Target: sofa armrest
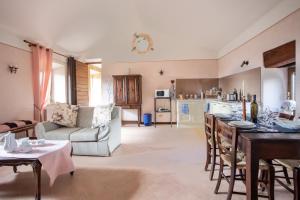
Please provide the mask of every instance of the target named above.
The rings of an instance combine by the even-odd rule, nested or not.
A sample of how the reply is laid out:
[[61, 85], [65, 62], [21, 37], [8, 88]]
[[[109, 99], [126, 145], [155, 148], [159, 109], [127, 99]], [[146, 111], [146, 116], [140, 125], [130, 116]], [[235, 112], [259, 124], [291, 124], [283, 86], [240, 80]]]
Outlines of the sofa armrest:
[[35, 128], [35, 133], [38, 139], [39, 138], [45, 138], [45, 133], [49, 131], [55, 130], [61, 127], [61, 126], [58, 125], [52, 122], [46, 121], [45, 122], [41, 122], [36, 125]]

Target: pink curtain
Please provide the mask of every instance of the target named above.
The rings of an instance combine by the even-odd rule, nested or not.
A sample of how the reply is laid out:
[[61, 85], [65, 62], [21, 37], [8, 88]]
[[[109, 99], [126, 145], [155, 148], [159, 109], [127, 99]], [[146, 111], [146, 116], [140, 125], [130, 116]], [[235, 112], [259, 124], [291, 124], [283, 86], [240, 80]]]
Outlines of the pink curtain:
[[37, 121], [41, 121], [43, 120], [44, 112], [47, 101], [48, 86], [51, 75], [52, 67], [52, 50], [46, 48], [39, 45], [33, 45], [35, 46], [31, 46], [32, 50], [33, 76], [33, 83], [34, 105], [34, 119]]

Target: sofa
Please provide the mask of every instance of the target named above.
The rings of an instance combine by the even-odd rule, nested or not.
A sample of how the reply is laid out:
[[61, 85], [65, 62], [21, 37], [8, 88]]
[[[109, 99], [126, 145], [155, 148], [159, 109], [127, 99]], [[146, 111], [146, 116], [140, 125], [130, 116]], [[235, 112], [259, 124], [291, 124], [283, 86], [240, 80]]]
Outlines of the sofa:
[[[111, 113], [111, 120], [108, 125], [100, 128], [91, 128], [94, 114], [94, 107], [79, 107], [77, 116], [76, 127], [72, 128], [65, 127], [54, 123], [49, 121], [42, 122], [37, 124], [35, 128], [35, 132], [38, 139], [55, 140], [70, 140], [73, 148], [72, 152], [74, 156], [75, 155], [103, 156], [111, 156], [112, 152], [121, 144], [121, 108], [115, 106]], [[47, 109], [46, 113], [48, 120], [52, 112]]]

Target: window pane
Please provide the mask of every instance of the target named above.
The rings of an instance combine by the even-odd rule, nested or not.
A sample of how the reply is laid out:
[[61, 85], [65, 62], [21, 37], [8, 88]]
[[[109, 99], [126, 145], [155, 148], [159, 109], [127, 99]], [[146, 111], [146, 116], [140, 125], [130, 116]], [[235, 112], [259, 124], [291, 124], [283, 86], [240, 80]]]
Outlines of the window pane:
[[52, 81], [51, 98], [52, 102], [58, 102], [65, 103], [66, 101], [66, 69], [65, 65], [58, 63], [53, 63], [52, 72]]
[[89, 86], [90, 106], [96, 106], [101, 104], [101, 68], [98, 66], [89, 66]]

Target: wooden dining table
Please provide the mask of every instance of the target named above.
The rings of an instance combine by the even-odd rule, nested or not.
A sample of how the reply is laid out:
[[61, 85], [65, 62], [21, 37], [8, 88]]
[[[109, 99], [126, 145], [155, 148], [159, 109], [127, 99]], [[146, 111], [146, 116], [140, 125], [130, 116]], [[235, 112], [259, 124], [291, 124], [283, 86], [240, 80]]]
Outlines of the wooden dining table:
[[[239, 135], [239, 147], [246, 155], [246, 192], [247, 200], [258, 200], [258, 182], [259, 160], [263, 159], [267, 161], [270, 161], [274, 159], [300, 159], [300, 130], [296, 130], [283, 128], [275, 124], [271, 127], [265, 127], [260, 124], [256, 124], [256, 127], [252, 129], [245, 129], [237, 128]], [[300, 180], [300, 170], [296, 168], [294, 173]], [[220, 119], [228, 123], [234, 120], [224, 119], [224, 120]], [[300, 196], [294, 198], [300, 200]], [[300, 192], [300, 185], [296, 185], [299, 187]]]
[[[258, 190], [257, 192], [258, 184], [257, 186], [259, 163], [259, 159], [269, 160], [278, 159], [300, 159], [300, 133], [240, 133], [241, 143], [241, 148], [246, 154], [246, 190], [247, 200], [254, 200], [258, 199]], [[299, 169], [295, 169], [295, 175], [300, 178]], [[294, 199], [300, 199], [299, 196]]]

